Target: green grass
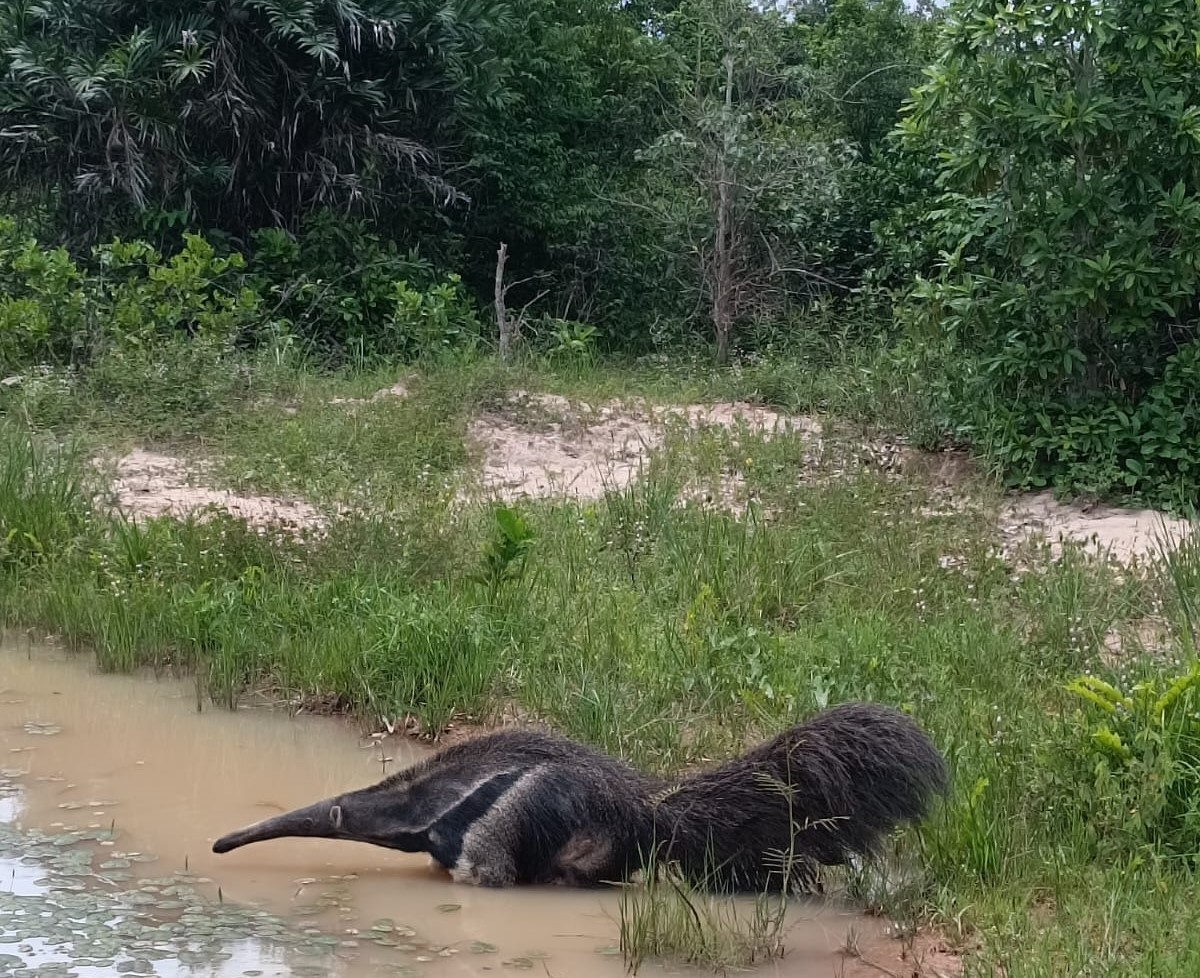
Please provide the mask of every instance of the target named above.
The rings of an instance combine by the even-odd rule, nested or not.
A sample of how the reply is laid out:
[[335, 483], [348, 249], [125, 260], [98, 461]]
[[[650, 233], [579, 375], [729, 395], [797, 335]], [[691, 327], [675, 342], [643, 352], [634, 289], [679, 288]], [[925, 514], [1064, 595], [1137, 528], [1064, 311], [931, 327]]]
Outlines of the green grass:
[[[410, 379], [411, 397], [346, 407], [328, 401], [387, 387], [397, 374], [318, 376], [296, 364], [258, 364], [233, 389], [215, 380], [203, 414], [174, 426], [135, 396], [105, 404], [80, 381], [43, 380], [6, 393], [0, 445], [0, 609], [5, 624], [52, 629], [115, 670], [171, 664], [194, 668], [215, 698], [230, 703], [251, 687], [390, 720], [409, 712], [433, 730], [457, 715], [487, 719], [512, 705], [649, 769], [666, 770], [728, 753], [829, 703], [863, 697], [912, 710], [947, 753], [954, 776], [952, 798], [924, 828], [900, 835], [897, 851], [921, 868], [916, 880], [878, 896], [889, 912], [936, 923], [970, 948], [967, 974], [1193, 976], [1200, 961], [1200, 901], [1192, 857], [1200, 847], [1200, 781], [1188, 718], [1191, 690], [1177, 721], [1136, 720], [1138, 767], [1112, 763], [1091, 737], [1104, 718], [1065, 687], [1088, 670], [1127, 689], [1141, 679], [1164, 689], [1191, 666], [1200, 552], [1186, 547], [1170, 561], [1125, 574], [1071, 551], [1057, 563], [1041, 553], [1023, 575], [997, 554], [986, 491], [961, 512], [930, 517], [939, 500], [922, 481], [843, 464], [836, 445], [817, 459], [796, 438], [765, 439], [746, 432], [673, 433], [641, 482], [592, 503], [533, 502], [516, 507], [533, 536], [516, 572], [495, 586], [480, 576], [486, 549], [502, 539], [491, 505], [451, 506], [473, 462], [464, 435], [471, 414], [518, 386], [599, 399], [636, 392], [663, 401], [746, 396], [804, 374], [804, 364], [770, 363], [727, 375], [632, 364], [550, 371], [531, 363], [506, 372], [489, 363], [429, 366]], [[144, 440], [220, 459], [219, 478], [248, 490], [303, 494], [317, 503], [360, 507], [311, 539], [253, 531], [234, 519], [126, 522], [93, 512], [83, 451]], [[681, 487], [737, 470], [759, 502], [742, 518], [683, 504]], [[1102, 656], [1108, 630], [1153, 616], [1165, 622], [1174, 643], [1165, 655]], [[690, 916], [660, 901], [637, 911], [640, 955], [683, 945]], [[798, 388], [792, 407], [872, 402], [853, 367]], [[706, 959], [745, 952], [731, 924]]]
[[650, 871], [642, 883], [625, 886], [619, 906], [620, 947], [630, 974], [636, 975], [644, 962], [651, 960], [672, 960], [713, 969], [723, 974], [731, 970], [743, 970], [785, 956], [788, 899], [766, 893], [751, 900], [719, 898]]

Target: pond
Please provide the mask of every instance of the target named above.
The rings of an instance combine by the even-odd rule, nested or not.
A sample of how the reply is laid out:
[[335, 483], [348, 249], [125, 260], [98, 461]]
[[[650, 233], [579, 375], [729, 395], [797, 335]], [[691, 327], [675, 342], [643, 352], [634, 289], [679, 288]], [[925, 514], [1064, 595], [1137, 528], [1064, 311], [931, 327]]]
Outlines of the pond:
[[[476, 976], [532, 971], [554, 978], [622, 978], [618, 892], [531, 888], [491, 890], [456, 884], [426, 858], [344, 841], [282, 838], [217, 857], [210, 851], [213, 839], [233, 828], [379, 779], [418, 758], [425, 748], [400, 735], [373, 742], [344, 720], [252, 707], [229, 710], [198, 701], [194, 681], [101, 674], [87, 656], [7, 636], [0, 650], [0, 976], [152, 975], [227, 978], [234, 976]], [[893, 966], [900, 942], [883, 937], [886, 921], [832, 905], [799, 903], [791, 921], [787, 956], [758, 970], [799, 978], [881, 973], [879, 967], [839, 953], [849, 937], [881, 948], [877, 959]], [[645, 964], [639, 975], [703, 974], [680, 966]]]

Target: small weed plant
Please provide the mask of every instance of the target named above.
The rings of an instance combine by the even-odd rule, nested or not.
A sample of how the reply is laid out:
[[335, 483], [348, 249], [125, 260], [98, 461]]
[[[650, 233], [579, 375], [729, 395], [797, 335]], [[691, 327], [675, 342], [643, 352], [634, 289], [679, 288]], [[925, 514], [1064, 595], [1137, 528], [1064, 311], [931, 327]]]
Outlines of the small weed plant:
[[1098, 835], [1110, 833], [1136, 849], [1146, 847], [1176, 857], [1194, 858], [1200, 851], [1200, 661], [1196, 661], [1178, 675], [1148, 676], [1125, 688], [1096, 675], [1079, 676], [1066, 686], [1081, 707], [1068, 721], [1079, 742], [1083, 776], [1075, 786], [1074, 800], [1086, 813], [1090, 830]]

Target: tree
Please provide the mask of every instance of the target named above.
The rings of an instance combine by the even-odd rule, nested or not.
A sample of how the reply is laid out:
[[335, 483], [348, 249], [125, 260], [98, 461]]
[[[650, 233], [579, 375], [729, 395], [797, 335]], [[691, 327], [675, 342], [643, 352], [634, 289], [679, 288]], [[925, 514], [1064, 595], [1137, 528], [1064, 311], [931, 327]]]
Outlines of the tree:
[[818, 279], [805, 236], [838, 202], [840, 173], [853, 159], [853, 150], [843, 141], [822, 140], [813, 126], [811, 72], [794, 51], [787, 52], [788, 36], [777, 13], [756, 11], [742, 0], [685, 0], [667, 19], [672, 46], [692, 67], [689, 90], [679, 102], [675, 126], [660, 136], [644, 155], [657, 173], [657, 195], [649, 202], [680, 246], [699, 266], [696, 290], [706, 299], [718, 364], [728, 362], [736, 321], [759, 312]]
[[835, 0], [819, 13], [810, 10], [800, 21], [799, 28], [816, 76], [818, 117], [829, 132], [850, 139], [864, 162], [869, 164], [898, 119], [899, 112], [914, 87], [921, 83], [923, 70], [933, 58], [935, 15], [918, 9], [907, 10], [904, 0]]
[[640, 213], [632, 214], [620, 204], [639, 176], [635, 154], [660, 130], [662, 113], [678, 99], [678, 67], [668, 47], [642, 27], [651, 11], [620, 0], [510, 0], [511, 16], [490, 35], [489, 45], [498, 53], [505, 100], [472, 105], [461, 117], [463, 166], [458, 181], [472, 197], [471, 210], [457, 212], [474, 261], [474, 279], [479, 289], [489, 288], [499, 241], [508, 242], [508, 273], [514, 305], [542, 296], [542, 305], [565, 317], [596, 319], [625, 342], [663, 298], [653, 231]]
[[131, 0], [9, 0], [0, 7], [0, 163], [9, 184], [38, 185], [58, 200], [61, 218], [83, 234], [172, 215], [188, 227], [228, 231], [240, 236], [261, 225], [295, 228], [305, 213], [322, 206], [376, 213], [418, 191], [443, 204], [461, 195], [443, 174], [440, 139], [457, 103], [500, 96], [494, 77], [495, 58], [483, 42], [504, 10], [493, 0], [227, 0], [142, 3]]
[[[923, 167], [924, 160], [901, 154], [891, 136], [911, 90], [922, 82], [925, 67], [933, 61], [940, 12], [923, 1], [911, 5], [902, 0], [834, 0], [827, 4], [805, 4], [795, 25], [813, 72], [815, 121], [826, 137], [847, 139], [859, 155], [856, 164], [846, 171], [838, 206], [820, 235], [829, 243], [821, 250], [822, 275], [845, 291], [856, 289], [865, 279], [887, 279], [890, 251], [910, 245], [906, 231], [927, 204], [922, 185], [913, 185], [913, 169]], [[873, 225], [896, 216], [900, 235], [881, 241], [873, 232]]]
[[949, 426], [1000, 461], [1014, 483], [1139, 492], [1145, 496], [1192, 495], [1200, 485], [1200, 307], [1200, 8], [1190, 0], [1012, 0], [957, 0], [945, 25], [937, 61], [901, 126], [908, 149], [937, 160], [939, 200], [931, 222], [940, 239], [943, 258], [932, 276], [918, 278], [906, 307], [921, 343], [938, 353], [931, 376]]

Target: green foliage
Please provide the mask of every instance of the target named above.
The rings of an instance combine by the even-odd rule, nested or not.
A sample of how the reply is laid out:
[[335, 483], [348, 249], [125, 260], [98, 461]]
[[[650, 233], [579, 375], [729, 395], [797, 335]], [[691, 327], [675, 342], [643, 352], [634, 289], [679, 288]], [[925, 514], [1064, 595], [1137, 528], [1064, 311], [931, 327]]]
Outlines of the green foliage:
[[0, 469], [0, 570], [18, 574], [31, 572], [36, 565], [59, 559], [85, 535], [90, 515], [86, 490], [81, 479], [80, 457], [74, 446], [55, 446], [6, 424], [3, 441], [6, 452], [5, 464]]
[[[12, 376], [0, 393], [0, 401], [35, 407], [42, 392], [46, 408], [54, 409], [54, 384], [64, 385], [114, 418], [136, 419], [146, 433], [179, 433], [205, 427], [213, 415], [226, 411], [265, 378], [260, 360], [290, 356], [289, 343], [309, 341], [332, 362], [353, 357], [360, 366], [367, 361], [436, 357], [448, 350], [469, 354], [480, 341], [482, 329], [475, 306], [456, 274], [435, 278], [429, 267], [379, 245], [380, 261], [356, 267], [347, 286], [335, 278], [328, 282], [313, 274], [329, 243], [318, 230], [311, 245], [276, 231], [262, 233], [263, 246], [248, 270], [240, 253], [219, 254], [205, 238], [185, 233], [180, 249], [166, 256], [144, 241], [117, 240], [93, 247], [88, 262], [73, 260], [63, 248], [46, 249], [18, 232], [12, 219], [0, 219], [0, 371]], [[300, 321], [309, 332], [298, 334], [287, 316], [304, 316], [305, 303], [324, 312]], [[430, 283], [422, 289], [408, 283], [410, 277]], [[321, 301], [330, 292], [336, 301], [327, 306]]]
[[551, 343], [546, 352], [551, 361], [581, 362], [590, 360], [594, 355], [599, 332], [596, 327], [583, 322], [555, 319], [545, 323], [551, 327]]
[[[148, 15], [128, 0], [0, 5], [0, 160], [14, 205], [79, 257], [87, 247], [119, 235], [172, 250], [186, 231], [243, 251], [275, 300], [267, 307], [324, 356], [341, 361], [366, 354], [389, 317], [391, 283], [401, 278], [423, 293], [454, 268], [478, 303], [489, 302], [497, 243], [509, 244], [510, 306], [557, 319], [603, 324], [605, 344], [636, 352], [665, 339], [681, 340], [701, 298], [695, 269], [705, 249], [702, 208], [681, 160], [657, 169], [639, 155], [674, 132], [695, 131], [697, 78], [712, 96], [721, 55], [700, 23], [710, 0], [670, 8], [592, 0], [582, 6], [553, 0], [429, 0], [415, 6], [387, 0], [156, 5]], [[731, 3], [755, 49], [739, 69], [739, 92], [753, 93], [755, 125], [743, 134], [742, 161], [751, 182], [771, 173], [747, 226], [756, 288], [762, 297], [808, 296], [854, 284], [867, 264], [866, 229], [885, 201], [843, 144], [869, 159], [922, 52], [929, 20], [889, 1], [841, 0], [826, 11], [806, 7], [802, 24], [739, 2]], [[847, 175], [846, 188], [825, 179], [831, 160]], [[746, 316], [760, 322], [779, 305], [759, 303]]]
[[495, 530], [493, 537], [483, 549], [480, 568], [470, 579], [485, 586], [492, 601], [501, 587], [510, 580], [519, 580], [523, 575], [528, 555], [534, 544], [535, 534], [518, 512], [508, 506], [499, 506], [494, 510]]
[[258, 294], [243, 285], [239, 274], [243, 264], [240, 255], [218, 256], [212, 246], [199, 236], [186, 235], [182, 249], [167, 259], [147, 243], [116, 241], [94, 248], [91, 269], [75, 262], [62, 248], [42, 249], [35, 240], [19, 236], [11, 219], [0, 219], [0, 276], [5, 288], [0, 300], [0, 369], [18, 370], [37, 362], [88, 364], [111, 352], [130, 352], [188, 336], [198, 343], [230, 344], [245, 337], [262, 321]]
[[629, 974], [636, 977], [647, 961], [672, 960], [706, 967], [723, 974], [732, 969], [745, 969], [784, 957], [788, 899], [774, 894], [756, 894], [751, 912], [742, 913], [738, 902], [714, 897], [712, 893], [675, 877], [668, 867], [659, 867], [653, 856], [648, 861], [643, 885], [623, 889], [619, 906], [619, 946]]
[[94, 248], [89, 266], [73, 261], [62, 248], [43, 249], [33, 240], [16, 236], [12, 221], [0, 220], [0, 275], [6, 286], [0, 301], [0, 369], [13, 374], [13, 385], [40, 385], [37, 370], [68, 366], [65, 383], [80, 386], [114, 413], [131, 412], [141, 415], [153, 429], [172, 428], [177, 432], [202, 423], [209, 413], [224, 408], [246, 384], [246, 372], [238, 354], [239, 345], [254, 338], [263, 327], [261, 299], [243, 283], [241, 255], [219, 256], [207, 241], [187, 234], [182, 249], [167, 258], [145, 242], [117, 240]]
[[352, 357], [409, 357], [421, 351], [437, 348], [446, 340], [477, 331], [476, 316], [454, 275], [439, 277], [434, 264], [414, 248], [403, 252], [394, 240], [375, 231], [367, 221], [350, 219], [323, 209], [306, 217], [295, 234], [280, 228], [261, 228], [254, 233], [248, 266], [249, 280], [278, 318], [287, 322], [291, 333], [320, 353], [325, 362], [337, 363]]
[[[902, 157], [890, 137], [906, 99], [934, 55], [940, 11], [908, 12], [901, 0], [835, 0], [820, 14], [801, 19], [799, 28], [811, 66], [815, 120], [820, 132], [848, 140], [856, 152], [855, 165], [843, 170], [837, 206], [822, 215], [809, 246], [820, 259], [820, 275], [844, 289], [855, 289], [866, 281], [876, 284], [889, 281], [888, 260], [893, 250], [912, 248], [914, 223], [922, 217], [926, 201], [908, 171], [919, 162]], [[903, 281], [908, 282], [910, 271], [924, 266], [906, 261]], [[886, 233], [875, 236], [872, 228], [893, 220]]]
[[72, 363], [89, 344], [90, 323], [87, 296], [80, 283], [81, 273], [64, 248], [42, 249], [37, 241], [20, 233], [15, 222], [7, 217], [0, 217], [0, 369], [11, 371], [31, 363], [46, 362]]
[[393, 309], [385, 335], [371, 344], [376, 351], [411, 359], [421, 355], [434, 355], [440, 351], [451, 348], [468, 353], [481, 338], [482, 325], [477, 318], [474, 302], [461, 286], [461, 278], [455, 274], [447, 274], [443, 281], [424, 291], [418, 291], [402, 280], [393, 283], [391, 297]]
[[814, 81], [820, 90], [815, 100], [818, 113], [831, 133], [851, 139], [865, 163], [869, 163], [890, 132], [911, 89], [921, 82], [921, 73], [934, 54], [936, 10], [932, 16], [906, 15], [903, 0], [832, 0], [821, 14], [800, 18], [799, 26], [805, 49], [815, 71]]
[[656, 229], [644, 209], [627, 205], [641, 194], [635, 154], [659, 133], [663, 111], [675, 101], [681, 77], [670, 50], [642, 26], [648, 11], [636, 5], [602, 0], [517, 0], [510, 5], [512, 17], [495, 33], [493, 44], [504, 60], [504, 104], [482, 104], [472, 110], [464, 138], [471, 176], [467, 186], [476, 205], [464, 229], [474, 261], [472, 281], [481, 293], [490, 288], [498, 241], [509, 244], [510, 306], [543, 299], [551, 316], [599, 321], [630, 346], [645, 342], [644, 329], [658, 316], [677, 316], [683, 304], [662, 282], [673, 261], [655, 239]]
[[198, 236], [188, 234], [181, 250], [167, 258], [143, 241], [117, 241], [94, 248], [94, 258], [99, 270], [97, 281], [102, 308], [92, 311], [93, 319], [104, 318], [110, 343], [141, 346], [180, 336], [239, 340], [260, 322], [262, 314], [260, 296], [239, 281], [244, 261], [239, 253], [220, 257], [210, 243]]
[[1200, 851], [1200, 662], [1174, 676], [1149, 675], [1126, 690], [1095, 675], [1079, 676], [1065, 687], [1082, 706], [1069, 720], [1073, 740], [1068, 749], [1078, 761], [1077, 779], [1065, 797], [1102, 848], [1128, 846], [1135, 850], [1148, 846], [1155, 852], [1191, 859]]
[[672, 248], [693, 266], [678, 282], [715, 336], [718, 362], [727, 363], [736, 325], [786, 312], [788, 296], [806, 291], [807, 278], [820, 263], [814, 232], [823, 214], [839, 206], [841, 170], [852, 162], [853, 150], [842, 141], [827, 139], [815, 131], [809, 86], [811, 73], [797, 60], [781, 15], [757, 11], [742, 0], [687, 0], [666, 16], [670, 42], [688, 71], [687, 90], [663, 132], [639, 155], [647, 164], [654, 208]]
[[1200, 351], [1193, 334], [1200, 283], [1200, 201], [1194, 193], [1200, 173], [1200, 66], [1193, 38], [1200, 29], [1200, 9], [1185, 0], [1151, 3], [1062, 0], [1048, 5], [964, 0], [954, 6], [943, 31], [938, 60], [902, 126], [909, 148], [937, 155], [940, 198], [931, 216], [943, 254], [932, 276], [918, 278], [908, 306], [916, 334], [932, 353], [931, 386], [949, 428], [993, 457], [1014, 484], [1126, 493], [1173, 501], [1191, 497], [1200, 485], [1200, 429], [1195, 396], [1200, 376]]
[[435, 141], [447, 113], [464, 97], [480, 103], [496, 95], [493, 58], [483, 42], [501, 12], [490, 0], [430, 0], [423, 2], [320, 0], [242, 0], [206, 5], [177, 1], [152, 5], [116, 0], [32, 4], [15, 0], [0, 7], [0, 130], [0, 164], [8, 180], [42, 187], [55, 194], [63, 224], [73, 226], [83, 239], [112, 232], [120, 221], [139, 233], [173, 225], [238, 233], [275, 224], [293, 228], [305, 211], [322, 206], [381, 208], [421, 189], [440, 203], [459, 195], [439, 173]]

